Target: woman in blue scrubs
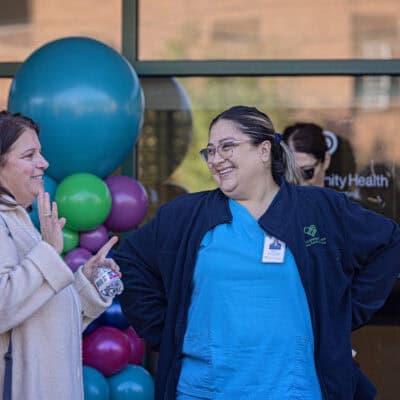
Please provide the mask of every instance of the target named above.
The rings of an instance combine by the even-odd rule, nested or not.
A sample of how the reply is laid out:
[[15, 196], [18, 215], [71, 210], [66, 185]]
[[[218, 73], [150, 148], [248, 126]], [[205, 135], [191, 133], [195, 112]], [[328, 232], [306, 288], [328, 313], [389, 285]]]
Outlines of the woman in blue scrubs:
[[[252, 107], [235, 106], [218, 115], [210, 124], [208, 145], [199, 152], [219, 188], [214, 190], [184, 195], [162, 206], [151, 221], [127, 237], [115, 254], [123, 273], [125, 290], [120, 299], [122, 308], [132, 325], [159, 354], [156, 382], [156, 400], [229, 400], [233, 399], [272, 400], [356, 399], [356, 387], [362, 376], [352, 363], [350, 331], [366, 324], [374, 312], [382, 306], [399, 272], [400, 230], [394, 222], [350, 202], [344, 195], [322, 188], [297, 186], [299, 179], [293, 155], [274, 128], [269, 116]], [[376, 391], [372, 389], [362, 400], [373, 399]]]
[[[193, 291], [183, 349], [183, 364], [178, 387], [179, 399], [209, 398], [211, 394], [221, 399], [237, 399], [247, 391], [246, 398], [263, 399], [267, 393], [271, 399], [283, 399], [293, 396], [303, 399], [317, 400], [321, 398], [313, 356], [313, 337], [310, 317], [303, 287], [290, 249], [263, 229], [258, 222], [280, 189], [267, 166], [271, 163], [271, 141], [259, 139], [256, 132], [247, 134], [234, 122], [222, 117], [211, 126], [209, 143], [201, 153], [221, 191], [227, 196], [232, 219], [231, 223], [219, 225], [207, 232], [200, 245], [193, 280]], [[250, 143], [252, 139], [260, 142], [256, 147]]]

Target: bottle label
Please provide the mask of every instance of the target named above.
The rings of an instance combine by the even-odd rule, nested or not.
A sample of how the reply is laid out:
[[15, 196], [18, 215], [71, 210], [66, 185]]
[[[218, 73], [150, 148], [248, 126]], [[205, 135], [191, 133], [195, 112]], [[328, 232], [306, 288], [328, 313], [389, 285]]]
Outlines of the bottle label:
[[118, 294], [121, 294], [123, 289], [123, 285], [117, 273], [116, 273], [111, 269], [107, 267], [98, 267], [97, 275], [94, 280], [95, 285], [101, 295], [106, 298], [109, 297], [113, 297]]

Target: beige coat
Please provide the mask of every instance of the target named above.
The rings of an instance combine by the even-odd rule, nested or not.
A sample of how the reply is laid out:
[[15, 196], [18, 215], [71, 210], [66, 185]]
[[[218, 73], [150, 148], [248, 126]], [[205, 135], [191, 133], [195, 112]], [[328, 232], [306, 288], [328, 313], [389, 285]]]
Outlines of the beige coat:
[[52, 246], [41, 240], [40, 235], [33, 225], [26, 211], [21, 206], [9, 207], [0, 204], [0, 304], [0, 396], [2, 395], [4, 375], [4, 361], [3, 354], [7, 351], [10, 333], [12, 328], [13, 360], [13, 400], [83, 400], [81, 346], [81, 333], [83, 328], [110, 305], [102, 300], [93, 286], [85, 277], [79, 269], [74, 275]]

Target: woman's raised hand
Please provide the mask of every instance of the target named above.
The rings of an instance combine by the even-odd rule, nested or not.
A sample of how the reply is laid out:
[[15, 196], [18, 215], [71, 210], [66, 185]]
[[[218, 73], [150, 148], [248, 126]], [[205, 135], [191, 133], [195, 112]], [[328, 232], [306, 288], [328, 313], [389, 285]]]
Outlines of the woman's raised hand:
[[48, 192], [41, 191], [38, 196], [38, 214], [40, 223], [40, 227], [42, 239], [54, 247], [58, 254], [61, 254], [63, 249], [63, 234], [62, 229], [65, 225], [67, 219], [58, 217], [58, 211], [56, 202], [50, 202], [50, 197]]
[[[42, 239], [54, 247], [57, 252], [61, 255], [63, 248], [63, 241], [64, 241], [62, 229], [65, 226], [66, 220], [65, 218], [58, 218], [58, 211], [56, 202], [50, 203], [50, 197], [48, 193], [43, 191], [38, 194], [38, 213], [40, 224]], [[105, 257], [118, 240], [118, 236], [113, 236], [110, 240], [101, 247], [102, 248], [84, 264], [82, 271], [87, 278], [92, 282], [93, 282], [94, 269], [99, 266], [108, 266], [120, 276], [121, 276], [119, 268], [113, 259]]]
[[112, 258], [105, 258], [108, 253], [118, 240], [118, 236], [114, 236], [109, 239], [109, 241], [102, 246], [101, 249], [84, 264], [82, 271], [88, 280], [93, 283], [93, 278], [95, 269], [100, 266], [107, 266], [109, 267], [120, 276], [121, 276], [119, 267]]

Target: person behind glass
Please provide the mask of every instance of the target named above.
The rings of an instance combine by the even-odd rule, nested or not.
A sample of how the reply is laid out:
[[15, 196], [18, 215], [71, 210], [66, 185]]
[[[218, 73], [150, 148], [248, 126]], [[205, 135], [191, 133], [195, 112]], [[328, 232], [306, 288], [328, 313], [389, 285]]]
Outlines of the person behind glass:
[[[43, 175], [49, 164], [41, 154], [41, 147], [38, 137], [39, 128], [34, 121], [22, 115], [4, 111], [0, 113], [0, 303], [0, 394], [4, 389], [5, 362], [3, 357], [12, 343], [12, 400], [38, 399], [47, 400], [83, 400], [81, 341], [82, 329], [108, 307], [111, 302], [102, 299], [92, 284], [92, 273], [99, 263], [108, 265], [120, 275], [119, 268], [113, 259], [105, 259], [105, 256], [118, 239], [112, 238], [74, 274], [62, 259], [63, 241], [62, 229], [66, 222], [65, 218], [59, 218], [56, 203], [50, 203], [49, 194], [44, 191]], [[26, 210], [37, 197], [41, 234], [35, 229]]]
[[[131, 324], [153, 349], [159, 352], [156, 380], [156, 400], [233, 399], [354, 399], [361, 374], [352, 363], [350, 332], [366, 323], [374, 312], [382, 306], [399, 272], [400, 231], [396, 223], [350, 202], [343, 194], [323, 188], [299, 186], [294, 157], [266, 114], [252, 107], [234, 106], [215, 117], [210, 124], [208, 145], [200, 152], [218, 187], [214, 190], [182, 195], [160, 207], [153, 219], [124, 238], [114, 255], [121, 268], [125, 289], [120, 298], [122, 309]], [[373, 391], [364, 400], [374, 397]], [[272, 245], [276, 239], [281, 246]]]
[[302, 184], [307, 185], [324, 187], [324, 182], [325, 174], [330, 164], [331, 158], [322, 129], [319, 125], [312, 123], [297, 123], [287, 127], [283, 130], [283, 140], [289, 145], [290, 149], [294, 152], [296, 163], [299, 167], [302, 179]]

